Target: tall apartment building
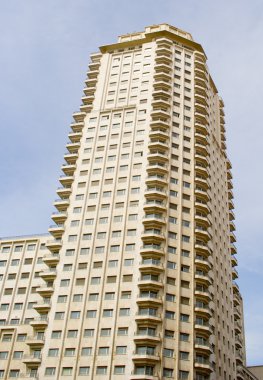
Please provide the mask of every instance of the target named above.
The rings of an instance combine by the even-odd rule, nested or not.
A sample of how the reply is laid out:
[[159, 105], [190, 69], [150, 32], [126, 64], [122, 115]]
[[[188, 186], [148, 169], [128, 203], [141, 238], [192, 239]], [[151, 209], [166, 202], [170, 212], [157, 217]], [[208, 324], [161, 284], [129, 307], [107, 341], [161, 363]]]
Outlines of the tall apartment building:
[[117, 43], [101, 47], [99, 53], [92, 54], [80, 111], [74, 113], [61, 176], [55, 204], [57, 211], [51, 217], [56, 224], [49, 229], [51, 236], [2, 239], [0, 253], [1, 311], [0, 379], [32, 377], [48, 380], [63, 379], [105, 379], [154, 380], [158, 379], [221, 380], [256, 379], [245, 368], [245, 346], [243, 328], [242, 300], [238, 286], [233, 280], [237, 279], [231, 165], [226, 155], [224, 104], [209, 73], [203, 48], [193, 40], [190, 34], [166, 24], [147, 27], [144, 32], [122, 35]]

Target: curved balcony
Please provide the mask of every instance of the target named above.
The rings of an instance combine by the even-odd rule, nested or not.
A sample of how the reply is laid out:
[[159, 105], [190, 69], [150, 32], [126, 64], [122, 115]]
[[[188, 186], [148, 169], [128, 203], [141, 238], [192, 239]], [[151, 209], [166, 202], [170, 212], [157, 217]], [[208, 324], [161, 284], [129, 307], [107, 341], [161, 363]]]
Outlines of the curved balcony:
[[85, 79], [85, 83], [87, 87], [88, 88], [96, 88], [97, 80], [97, 78], [87, 78]]
[[233, 268], [232, 269], [232, 279], [234, 280], [238, 278], [238, 274], [236, 270]]
[[200, 324], [196, 322], [195, 323], [194, 327], [196, 331], [206, 336], [210, 336], [213, 332], [212, 328], [210, 324], [208, 322], [203, 324]]
[[146, 202], [145, 202], [143, 207], [146, 212], [151, 212], [149, 211], [156, 212], [162, 212], [166, 211], [166, 207], [165, 203], [161, 201], [153, 200], [150, 199]]
[[137, 304], [143, 306], [149, 306], [149, 307], [162, 305], [163, 302], [161, 297], [159, 296], [154, 297], [149, 295], [150, 296], [139, 295], [137, 298]]
[[147, 325], [149, 323], [160, 323], [162, 322], [162, 318], [160, 314], [155, 314], [155, 315], [150, 313], [146, 314], [144, 314], [136, 313], [135, 318], [135, 320], [141, 324], [145, 323]]
[[156, 187], [152, 187], [147, 189], [146, 189], [145, 193], [145, 197], [148, 198], [161, 199], [165, 199], [167, 196], [167, 192], [162, 188]]
[[134, 334], [134, 341], [140, 343], [159, 343], [161, 340], [160, 335], [154, 334], [150, 334], [138, 332]]
[[149, 289], [149, 288], [153, 290], [154, 289], [158, 289], [163, 288], [164, 284], [163, 284], [162, 280], [154, 278], [154, 275], [149, 274], [148, 279], [145, 274], [144, 277], [140, 278], [139, 277], [138, 283], [138, 287], [141, 289]]
[[165, 237], [163, 233], [158, 231], [157, 229], [148, 229], [150, 230], [146, 230], [141, 234], [141, 238], [147, 245], [147, 242], [153, 243], [157, 243], [158, 244], [164, 241], [165, 239]]
[[195, 146], [196, 153], [198, 153], [202, 155], [208, 156], [209, 154], [207, 149], [207, 145], [204, 144], [199, 142], [195, 141], [194, 147]]
[[203, 225], [203, 226], [210, 227], [211, 225], [210, 218], [204, 213], [200, 212], [196, 212], [194, 216], [196, 224], [197, 223], [199, 223]]
[[208, 169], [206, 165], [202, 164], [196, 162], [195, 165], [195, 174], [198, 175], [203, 176], [201, 177], [208, 178], [209, 176]]
[[195, 99], [195, 103], [200, 104], [201, 104], [206, 107], [208, 107], [207, 95], [206, 92], [200, 89], [199, 90], [197, 85], [195, 89], [195, 95], [194, 93]]
[[46, 254], [45, 256], [44, 254], [42, 261], [43, 259], [43, 262], [47, 265], [53, 265], [58, 263], [60, 258], [58, 254]]
[[84, 126], [84, 122], [74, 122], [70, 124], [70, 128], [71, 128], [73, 132], [81, 132]]
[[203, 145], [208, 145], [208, 141], [206, 136], [202, 134], [197, 132], [196, 130], [194, 134], [195, 138], [195, 142], [198, 143], [202, 144]]
[[194, 83], [205, 90], [206, 92], [207, 90], [207, 83], [206, 79], [205, 79], [201, 77], [197, 74], [195, 74], [194, 77]]
[[230, 222], [234, 220], [235, 218], [235, 216], [232, 210], [229, 210], [229, 218]]
[[206, 89], [202, 86], [198, 85], [200, 84], [195, 83], [194, 85], [195, 95], [196, 96], [197, 94], [202, 96], [202, 97], [206, 99], [207, 97], [207, 93]]
[[211, 345], [211, 344], [208, 343], [210, 342], [202, 342], [202, 341], [197, 339], [195, 342], [194, 346], [197, 351], [209, 354], [213, 352]]
[[[239, 292], [235, 292], [233, 295], [233, 298], [234, 306], [241, 306], [241, 302], [239, 294]], [[235, 285], [237, 286], [235, 282], [233, 282], [233, 286]]]
[[167, 43], [162, 44], [162, 46], [157, 45], [156, 50], [156, 54], [159, 55], [163, 55], [161, 54], [167, 55], [171, 55], [172, 53], [171, 47], [170, 47], [171, 45], [166, 42]]
[[204, 317], [208, 318], [212, 317], [212, 312], [209, 307], [208, 305], [202, 305], [196, 304], [194, 309], [197, 314], [201, 316], [206, 316]]
[[74, 112], [72, 116], [73, 116], [74, 120], [77, 122], [83, 122], [86, 116], [86, 113], [78, 111], [76, 112]]
[[235, 321], [234, 323], [234, 327], [237, 334], [237, 335], [242, 333], [242, 327], [240, 322], [239, 321]]
[[92, 93], [90, 94], [85, 96], [81, 98], [82, 101], [84, 105], [91, 105], [93, 102], [95, 98], [94, 93], [92, 95]]
[[93, 106], [92, 104], [85, 104], [80, 106], [80, 111], [86, 113], [90, 112], [92, 110]]
[[66, 149], [67, 148], [69, 152], [75, 152], [79, 149], [80, 145], [80, 142], [70, 142], [72, 141], [68, 142], [66, 145]]
[[195, 207], [197, 211], [207, 214], [210, 214], [210, 210], [211, 211], [207, 203], [208, 202], [206, 202], [201, 199], [197, 199], [196, 197], [195, 203]]
[[68, 135], [69, 138], [72, 143], [79, 142], [80, 142], [82, 135], [82, 131], [77, 132], [73, 131], [74, 132], [69, 132]]
[[164, 217], [158, 214], [146, 214], [143, 219], [143, 224], [147, 226], [159, 227], [165, 224], [166, 222]]
[[153, 161], [162, 162], [167, 162], [168, 160], [168, 154], [166, 152], [158, 151], [150, 151], [147, 155], [147, 156], [149, 163]]
[[200, 373], [209, 375], [213, 370], [212, 364], [207, 360], [200, 361], [197, 359], [195, 359], [194, 365], [195, 369], [199, 371]]
[[34, 320], [30, 321], [30, 325], [35, 328], [39, 329], [42, 328], [46, 328], [48, 325], [48, 317], [44, 315], [43, 315], [40, 317], [34, 318]]
[[212, 283], [212, 281], [209, 275], [204, 273], [202, 274], [197, 272], [196, 274], [195, 272], [195, 280], [198, 280], [198, 282], [206, 285], [207, 286], [211, 285]]
[[162, 130], [169, 129], [171, 125], [171, 123], [166, 119], [158, 118], [159, 119], [154, 119], [150, 122], [150, 126], [153, 130], [160, 129], [164, 129]]
[[160, 356], [156, 354], [153, 354], [147, 353], [147, 351], [144, 353], [139, 353], [135, 351], [134, 353], [133, 351], [132, 360], [139, 363], [139, 362], [143, 363], [147, 362], [147, 364], [149, 363], [153, 363], [159, 361], [160, 361]]
[[88, 85], [88, 86], [83, 89], [83, 94], [84, 92], [85, 96], [93, 96], [95, 93], [96, 89], [96, 85], [95, 81], [94, 83], [90, 82], [92, 83]]
[[139, 268], [142, 273], [145, 271], [149, 273], [155, 273], [159, 274], [159, 273], [163, 272], [164, 268], [162, 263], [160, 261], [153, 258], [146, 258], [139, 264]]
[[164, 248], [159, 245], [155, 244], [145, 244], [147, 245], [143, 245], [140, 249], [140, 252], [141, 256], [149, 256], [160, 257], [164, 255]]
[[232, 221], [229, 222], [230, 230], [232, 232], [234, 232], [236, 230], [235, 223]]
[[194, 191], [196, 196], [201, 199], [205, 202], [208, 202], [210, 199], [209, 194], [208, 196], [207, 190], [202, 188], [203, 187], [197, 186], [196, 185], [195, 191]]
[[199, 241], [195, 243], [195, 249], [197, 254], [203, 255], [207, 257], [208, 256], [211, 254], [211, 250], [208, 246], [208, 245], [202, 242], [199, 242]]
[[208, 260], [203, 256], [202, 255], [200, 256], [197, 255], [195, 258], [195, 262], [196, 268], [203, 270], [208, 271], [212, 268], [212, 265], [210, 261]]
[[232, 243], [236, 242], [236, 237], [234, 233], [235, 232], [230, 232], [230, 242]]
[[235, 306], [234, 309], [234, 316], [235, 320], [237, 320], [241, 319], [241, 312], [239, 306]]
[[161, 174], [159, 175], [164, 175], [168, 173], [168, 166], [165, 164], [161, 162], [151, 162], [147, 167], [146, 169], [149, 174], [149, 176], [152, 175], [156, 175]]
[[165, 140], [154, 139], [149, 142], [148, 147], [150, 149], [158, 149], [156, 150], [160, 149], [162, 151], [167, 151], [168, 147], [168, 142], [167, 144], [166, 140]]
[[87, 72], [87, 76], [89, 79], [93, 79], [97, 78], [97, 77], [99, 73], [99, 69], [98, 68], [94, 69], [96, 68], [92, 69]]
[[167, 95], [163, 96], [165, 97], [156, 97], [153, 99], [151, 104], [152, 104], [153, 109], [160, 108], [166, 108], [170, 107], [170, 102], [167, 97]]
[[207, 167], [209, 166], [209, 162], [208, 161], [207, 156], [196, 153], [195, 152], [195, 156], [196, 164], [202, 164], [202, 165]]
[[153, 120], [163, 118], [170, 118], [170, 113], [169, 109], [165, 108], [154, 108], [151, 112], [151, 116]]
[[146, 374], [139, 374], [133, 373], [129, 376], [129, 380], [158, 380], [160, 379], [159, 376], [152, 375]]
[[208, 182], [208, 179], [202, 176], [196, 174], [195, 177], [195, 183], [203, 188], [207, 190], [208, 188], [209, 190], [210, 186]]
[[234, 204], [232, 200], [230, 199], [228, 200], [229, 210], [235, 209], [234, 208]]
[[150, 138], [154, 138], [158, 139], [159, 138], [163, 139], [167, 139], [169, 138], [169, 134], [165, 129], [161, 128], [155, 128], [157, 129], [153, 129], [149, 132], [149, 136]]
[[202, 299], [208, 302], [210, 302], [212, 299], [213, 298], [211, 294], [208, 290], [199, 290], [197, 287], [195, 290], [195, 296], [196, 296], [200, 299]]
[[61, 175], [59, 178], [60, 183], [63, 185], [68, 186], [72, 185], [72, 184], [74, 180], [74, 176], [73, 175], [69, 176], [71, 175]]
[[63, 164], [61, 167], [61, 169], [64, 173], [65, 175], [72, 176], [74, 173], [76, 168], [76, 164], [72, 164], [72, 163], [70, 164], [66, 163], [68, 164]]
[[236, 247], [232, 242], [230, 245], [231, 253], [231, 255], [233, 255], [237, 253], [237, 251]]
[[163, 186], [167, 185], [168, 182], [167, 179], [164, 175], [152, 174], [147, 177], [145, 181], [148, 186], [152, 187], [159, 186]]
[[235, 335], [235, 345], [237, 349], [242, 349], [243, 345], [243, 341], [241, 339], [238, 335]]
[[164, 64], [171, 65], [172, 63], [172, 58], [170, 54], [168, 55], [160, 54], [155, 57], [155, 64]]
[[205, 228], [201, 228], [197, 226], [196, 226], [195, 230], [195, 234], [197, 238], [200, 238], [206, 241], [210, 240], [211, 239], [211, 235], [210, 234]]

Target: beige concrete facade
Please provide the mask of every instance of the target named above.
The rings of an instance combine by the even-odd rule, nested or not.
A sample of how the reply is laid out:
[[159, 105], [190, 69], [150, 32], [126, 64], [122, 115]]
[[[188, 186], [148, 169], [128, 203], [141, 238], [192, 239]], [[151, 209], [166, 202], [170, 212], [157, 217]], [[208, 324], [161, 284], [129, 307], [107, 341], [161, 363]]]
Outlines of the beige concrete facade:
[[[26, 334], [37, 339], [39, 335], [44, 343], [27, 343], [27, 348], [16, 348], [18, 344], [12, 336], [12, 348], [6, 350], [3, 338], [15, 313], [4, 309], [1, 342], [10, 359], [14, 350], [20, 350], [34, 359], [15, 362], [12, 358], [0, 365], [0, 373], [6, 380], [14, 369], [18, 377], [29, 376], [47, 380], [62, 379], [146, 379], [233, 380], [248, 379], [243, 368], [245, 361], [242, 300], [238, 286], [234, 281], [238, 276], [236, 266], [231, 164], [226, 155], [224, 105], [209, 73], [203, 48], [189, 34], [166, 24], [146, 27], [145, 32], [121, 36], [117, 43], [101, 47], [100, 53], [92, 54], [80, 111], [75, 113], [60, 181], [62, 186], [56, 191], [60, 198], [54, 202], [57, 212], [52, 215], [55, 225], [48, 230], [54, 239], [40, 237], [37, 244], [41, 246], [43, 240], [50, 253], [37, 263], [42, 251], [37, 248], [31, 275], [39, 271], [43, 285], [38, 284], [33, 300], [40, 304], [29, 312], [34, 321], [22, 326]], [[12, 261], [13, 251], [3, 253], [9, 241], [2, 241], [1, 257], [7, 254]], [[15, 301], [10, 293], [1, 303], [6, 304]]]

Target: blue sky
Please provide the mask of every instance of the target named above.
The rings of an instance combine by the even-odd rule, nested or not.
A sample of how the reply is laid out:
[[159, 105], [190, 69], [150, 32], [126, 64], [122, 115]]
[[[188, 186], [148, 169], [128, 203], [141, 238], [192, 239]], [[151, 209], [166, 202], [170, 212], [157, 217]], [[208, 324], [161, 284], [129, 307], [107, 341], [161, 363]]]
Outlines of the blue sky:
[[263, 132], [262, 119], [263, 97], [263, 0], [223, 0], [219, 1], [203, 0], [132, 0], [47, 0], [43, 1], [29, 0], [2, 0], [0, 6], [0, 119], [2, 148], [0, 152], [1, 179], [0, 194], [0, 236], [6, 236], [46, 232], [51, 221], [52, 203], [56, 196], [56, 190], [72, 113], [79, 108], [90, 53], [96, 51], [98, 46], [116, 41], [118, 35], [141, 30], [147, 25], [166, 22], [188, 31], [193, 35], [194, 39], [202, 44], [207, 54], [210, 71], [225, 103], [228, 153], [233, 165], [239, 269], [240, 277], [238, 281], [244, 298], [247, 350], [247, 360], [250, 365], [263, 364], [263, 258], [262, 243], [263, 209]]

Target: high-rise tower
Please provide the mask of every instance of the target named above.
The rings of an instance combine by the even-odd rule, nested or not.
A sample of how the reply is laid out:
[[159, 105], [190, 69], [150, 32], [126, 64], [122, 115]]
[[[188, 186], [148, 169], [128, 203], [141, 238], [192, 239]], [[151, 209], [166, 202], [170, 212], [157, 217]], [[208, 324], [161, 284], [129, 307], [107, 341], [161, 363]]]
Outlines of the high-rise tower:
[[[209, 73], [203, 48], [193, 40], [190, 34], [166, 24], [149, 26], [142, 32], [121, 36], [117, 43], [101, 47], [100, 53], [92, 54], [80, 111], [74, 114], [60, 181], [62, 186], [57, 191], [60, 198], [54, 202], [58, 211], [51, 216], [56, 224], [48, 230], [53, 237], [45, 243], [50, 252], [42, 260], [45, 268], [38, 272], [44, 283], [35, 289], [41, 299], [33, 310], [40, 315], [30, 322], [31, 338], [23, 344], [31, 360], [22, 361], [26, 366], [23, 372], [41, 379], [138, 379], [241, 380], [250, 376], [245, 369], [245, 350], [243, 334], [242, 301], [238, 286], [234, 281], [237, 277], [236, 266], [231, 164], [226, 155], [224, 104]], [[15, 365], [11, 359], [2, 377], [7, 378]], [[7, 241], [3, 241], [2, 248], [8, 248]], [[19, 366], [18, 378], [23, 370]], [[7, 321], [4, 330], [10, 327]]]

